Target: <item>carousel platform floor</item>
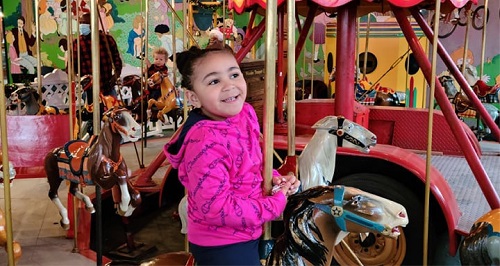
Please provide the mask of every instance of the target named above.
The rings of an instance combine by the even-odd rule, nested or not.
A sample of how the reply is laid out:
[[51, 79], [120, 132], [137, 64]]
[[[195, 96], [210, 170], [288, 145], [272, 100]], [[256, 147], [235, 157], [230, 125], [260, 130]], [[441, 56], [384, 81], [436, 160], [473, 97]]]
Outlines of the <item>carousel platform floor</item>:
[[[42, 265], [96, 265], [95, 260], [90, 259], [78, 253], [73, 253], [73, 240], [66, 238], [66, 233], [59, 225], [60, 218], [55, 207], [47, 197], [48, 185], [44, 177], [34, 179], [17, 179], [11, 189], [13, 230], [13, 238], [22, 245], [23, 255], [16, 265], [22, 266], [27, 265], [33, 266]], [[135, 219], [131, 225], [135, 241], [156, 247], [147, 257], [158, 253], [184, 250], [184, 235], [180, 234], [180, 221], [173, 216], [176, 206], [168, 205], [159, 209], [154, 210], [139, 219]], [[124, 236], [120, 218], [115, 214], [103, 214], [103, 226], [104, 230], [103, 253], [106, 257], [111, 250], [123, 243]], [[483, 159], [490, 165], [487, 171], [496, 187], [500, 187], [500, 144], [496, 142], [480, 141], [483, 152]], [[164, 144], [168, 141], [168, 136], [173, 132], [167, 132], [165, 136], [148, 138], [147, 146], [144, 150], [144, 164], [148, 165], [161, 150]], [[130, 169], [134, 170], [139, 168], [134, 145], [129, 143], [122, 145], [122, 153]], [[432, 160], [433, 164], [440, 170], [446, 171], [446, 167], [453, 169], [463, 169], [463, 158], [451, 158], [450, 163], [443, 164], [443, 156]], [[484, 200], [480, 198], [481, 193], [474, 192], [464, 201], [467, 206], [463, 207], [460, 201], [460, 207], [465, 209], [476, 208], [487, 209], [488, 207]], [[459, 181], [448, 181], [455, 193], [469, 187], [478, 187], [474, 178], [470, 176]], [[114, 258], [112, 265], [138, 265], [129, 260]], [[63, 183], [59, 191], [62, 200], [66, 201], [67, 186]], [[445, 258], [441, 264], [457, 265], [457, 258]], [[4, 250], [0, 250], [0, 265], [6, 265], [7, 257]], [[0, 189], [0, 206], [4, 207], [4, 190]], [[471, 175], [470, 170], [460, 170], [460, 175]], [[144, 197], [146, 202], [158, 202], [155, 198]], [[459, 226], [468, 226], [469, 221], [461, 221]], [[103, 201], [103, 210], [106, 210], [107, 201]], [[141, 145], [137, 145], [139, 152]]]

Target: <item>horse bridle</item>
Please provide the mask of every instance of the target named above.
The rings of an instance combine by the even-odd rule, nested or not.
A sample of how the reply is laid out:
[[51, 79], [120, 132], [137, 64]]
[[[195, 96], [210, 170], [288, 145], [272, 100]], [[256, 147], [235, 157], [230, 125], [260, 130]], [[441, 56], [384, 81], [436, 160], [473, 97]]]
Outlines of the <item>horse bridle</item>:
[[343, 146], [343, 140], [345, 140], [357, 146], [359, 146], [363, 148], [368, 148], [367, 146], [357, 139], [348, 133], [343, 129], [343, 124], [346, 118], [342, 116], [338, 116], [337, 118], [338, 126], [337, 124], [337, 129], [330, 129], [328, 132], [333, 135], [337, 135], [337, 144], [338, 148]]
[[124, 108], [119, 108], [115, 110], [115, 108], [111, 109], [107, 112], [104, 114], [109, 118], [107, 119], [111, 119], [111, 121], [110, 125], [113, 133], [123, 132], [121, 133], [126, 134], [128, 133], [124, 128], [124, 127], [116, 122], [113, 118], [118, 111], [128, 111], [128, 109]]
[[334, 205], [330, 207], [329, 205], [323, 204], [314, 204], [314, 207], [334, 217], [336, 223], [342, 231], [348, 232], [346, 226], [346, 220], [350, 221], [354, 223], [362, 226], [374, 231], [381, 233], [387, 229], [382, 224], [371, 221], [365, 218], [346, 210], [343, 210], [343, 200], [345, 192], [345, 187], [337, 184], [334, 188]]

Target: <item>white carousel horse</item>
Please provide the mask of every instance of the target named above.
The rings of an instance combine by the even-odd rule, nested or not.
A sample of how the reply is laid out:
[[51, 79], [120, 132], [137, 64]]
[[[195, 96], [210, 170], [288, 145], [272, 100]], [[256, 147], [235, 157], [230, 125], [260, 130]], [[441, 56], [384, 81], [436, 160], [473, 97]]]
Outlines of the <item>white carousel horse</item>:
[[290, 196], [283, 214], [284, 233], [278, 237], [270, 254], [267, 258], [266, 265], [331, 265], [334, 249], [350, 232], [362, 234], [367, 233], [374, 233], [393, 238], [397, 238], [400, 234], [400, 227], [404, 227], [408, 224], [409, 220], [405, 207], [395, 202], [352, 187], [342, 186], [317, 186], [297, 194]]
[[341, 147], [354, 148], [363, 152], [369, 152], [370, 147], [376, 144], [376, 136], [371, 132], [360, 125], [340, 116], [327, 116], [318, 121], [311, 127], [317, 130], [312, 138], [299, 156], [299, 176], [303, 190], [316, 186], [329, 185], [332, 181], [335, 169], [336, 155], [337, 147]]
[[[341, 116], [327, 116], [315, 123], [312, 127], [316, 129], [316, 132], [299, 157], [299, 177], [301, 181], [301, 188], [304, 190], [317, 186], [328, 186], [332, 181], [335, 168], [337, 146], [341, 147], [354, 148], [363, 152], [369, 152], [370, 147], [376, 145], [376, 136], [371, 132], [358, 124], [351, 121]], [[179, 204], [178, 210], [182, 226], [181, 233], [187, 233], [187, 201], [185, 196]]]
[[[278, 237], [275, 244], [267, 258], [266, 265], [330, 265], [335, 250], [334, 246], [338, 245], [350, 232], [362, 234], [367, 233], [374, 233], [393, 238], [400, 237], [400, 227], [405, 227], [410, 221], [405, 207], [395, 202], [352, 187], [342, 186], [317, 186], [288, 197], [288, 202], [283, 214], [284, 230], [283, 234]], [[195, 265], [188, 253], [169, 253], [163, 254], [140, 265]]]

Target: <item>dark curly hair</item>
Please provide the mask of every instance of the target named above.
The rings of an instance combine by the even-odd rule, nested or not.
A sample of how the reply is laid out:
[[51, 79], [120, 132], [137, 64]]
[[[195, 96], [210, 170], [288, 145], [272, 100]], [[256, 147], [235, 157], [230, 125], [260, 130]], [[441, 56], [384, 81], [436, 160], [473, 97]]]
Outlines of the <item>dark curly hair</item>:
[[201, 49], [195, 46], [190, 47], [188, 50], [176, 54], [176, 64], [178, 69], [182, 76], [181, 86], [189, 90], [193, 90], [193, 86], [191, 81], [195, 66], [199, 60], [203, 58], [212, 52], [225, 52], [233, 54], [233, 51], [229, 45], [216, 44], [216, 45], [207, 46], [205, 49]]

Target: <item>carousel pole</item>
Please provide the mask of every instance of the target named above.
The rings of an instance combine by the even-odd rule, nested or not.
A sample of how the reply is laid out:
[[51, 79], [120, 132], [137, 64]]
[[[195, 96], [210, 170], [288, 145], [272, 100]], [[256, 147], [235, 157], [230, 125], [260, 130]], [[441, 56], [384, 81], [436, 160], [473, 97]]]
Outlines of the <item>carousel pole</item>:
[[482, 39], [481, 55], [480, 68], [480, 72], [479, 76], [480, 78], [483, 77], [484, 71], [484, 59], [485, 55], [486, 35], [486, 30], [488, 14], [488, 0], [484, 0], [484, 3], [485, 17], [483, 20]]
[[[272, 188], [273, 152], [274, 130], [274, 122], [276, 83], [275, 77], [276, 73], [276, 48], [277, 2], [276, 0], [269, 0], [266, 7], [265, 46], [266, 55], [265, 70], [265, 91], [264, 110], [265, 114], [263, 118], [264, 160], [264, 181], [263, 188], [266, 194], [270, 195]], [[271, 228], [269, 223], [264, 224], [264, 240], [271, 240]]]
[[[288, 134], [287, 138], [288, 140], [288, 155], [287, 157], [296, 159], [295, 148], [295, 126], [296, 122], [295, 109], [295, 94], [291, 88], [295, 88], [295, 81], [296, 77], [295, 72], [295, 19], [295, 0], [287, 0], [287, 69], [287, 86], [288, 90], [287, 99], [287, 124]], [[298, 176], [297, 167], [296, 166], [293, 175]], [[297, 165], [295, 161], [294, 163], [295, 166]]]
[[[188, 48], [188, 39], [187, 39], [189, 32], [189, 30], [192, 30], [192, 27], [189, 27], [190, 23], [191, 16], [189, 15], [186, 18], [186, 14], [191, 14], [192, 14], [192, 10], [188, 13], [188, 10], [191, 5], [189, 4], [188, 0], [183, 0], [183, 16], [184, 22], [183, 20], [184, 30], [184, 34], [183, 39], [184, 49]], [[183, 123], [187, 120], [188, 112], [187, 98], [185, 97], [185, 93], [183, 93]]]
[[[75, 97], [75, 91], [73, 85], [73, 77], [74, 69], [73, 62], [72, 53], [68, 52], [68, 56], [66, 58], [66, 65], [68, 76], [68, 83], [67, 88], [68, 92], [69, 114], [70, 140], [75, 139], [74, 129], [75, 129], [74, 121], [76, 104], [73, 100]], [[73, 201], [72, 207], [73, 213], [73, 246], [72, 253], [79, 253], [78, 242], [78, 209], [79, 203], [76, 197], [72, 196], [68, 198]], [[71, 8], [67, 8], [66, 12], [68, 20], [68, 25], [66, 35], [67, 33], [68, 41], [67, 51], [73, 51], [73, 30], [72, 32], [73, 24], [73, 18]]]
[[[4, 207], [6, 227], [8, 261], [8, 265], [15, 265], [13, 247], [12, 211], [11, 204], [10, 182], [10, 177], [8, 151], [7, 128], [6, 126], [2, 126], [1, 129], [2, 157], [3, 172], [4, 180]], [[6, 105], [4, 81], [4, 71], [0, 71], [0, 125], [5, 125], [7, 124], [6, 117]], [[4, 44], [3, 35], [4, 37], [3, 28], [3, 13], [0, 8], [0, 43]], [[3, 52], [0, 52], [0, 63], [3, 64], [4, 60], [3, 56]]]
[[[147, 70], [144, 66], [144, 60], [149, 57], [148, 49], [149, 29], [149, 20], [148, 16], [149, 8], [149, 1], [146, 0], [145, 4], [141, 0], [141, 16], [143, 23], [142, 27], [144, 30], [144, 46], [141, 42], [141, 47], [145, 47], [144, 56], [141, 56], [140, 60], [141, 78], [141, 96], [145, 95], [146, 85], [142, 80], [146, 80], [148, 77], [149, 79]], [[141, 140], [142, 145], [141, 146], [141, 158], [139, 163], [141, 166], [141, 168], [144, 168], [144, 147], [147, 147], [147, 117], [142, 119], [143, 129], [143, 137]], [[144, 114], [144, 108], [146, 108], [142, 103], [145, 102], [141, 100], [141, 110], [141, 114]], [[157, 123], [161, 123], [158, 120]], [[145, 77], [145, 79], [142, 78]]]
[[[461, 72], [463, 76], [465, 76], [466, 66], [468, 63], [468, 58], [467, 53], [469, 45], [469, 33], [471, 21], [472, 11], [471, 13], [471, 8], [470, 8], [466, 10], [467, 18], [465, 28], [465, 34], [464, 39], [465, 37], [464, 44], [464, 48], [462, 60]], [[475, 84], [470, 84], [468, 85], [472, 86]]]
[[[177, 51], [176, 47], [177, 39], [176, 26], [176, 22], [175, 17], [176, 13], [175, 9], [172, 9], [172, 21], [171, 25], [172, 37], [172, 51], [173, 55], [169, 55], [172, 56], [172, 61], [176, 63], [176, 53], [181, 51]], [[176, 87], [177, 79], [177, 75], [175, 70], [176, 64], [173, 64], [173, 78], [173, 82], [174, 90], [178, 90], [177, 89], [177, 85]], [[171, 6], [175, 8], [175, 0], [172, 0]], [[174, 127], [175, 128], [177, 128], [177, 121], [173, 121]], [[176, 114], [173, 120], [177, 118]], [[183, 22], [179, 21], [182, 26]], [[174, 91], [176, 95], [178, 95], [176, 91]], [[168, 116], [167, 115], [167, 120], [169, 120]]]
[[42, 85], [41, 64], [40, 43], [40, 35], [39, 14], [39, 1], [34, 1], [35, 3], [35, 14], [36, 37], [36, 41], [35, 46], [36, 44], [37, 58], [37, 80], [38, 92], [40, 96], [39, 101], [40, 102], [41, 102], [43, 97], [42, 90]]
[[[436, 65], [438, 44], [437, 46], [438, 38], [438, 33], [433, 36], [431, 59], [432, 57], [431, 72], [431, 76], [429, 81], [430, 89], [427, 106], [428, 106], [428, 124], [427, 139], [426, 162], [426, 173], [424, 199], [424, 219], [423, 242], [423, 265], [427, 265], [428, 257], [428, 247], [429, 219], [430, 197], [430, 176], [432, 166], [431, 162], [432, 154], [432, 141], [433, 131], [432, 133], [433, 124], [434, 108], [432, 108], [434, 101], [434, 97], [436, 84], [435, 79], [436, 81]], [[434, 18], [434, 32], [439, 32], [439, 16], [437, 15]], [[441, 1], [436, 1], [435, 8], [435, 14], [440, 14]]]
[[[366, 73], [368, 56], [369, 39], [371, 26], [370, 15], [368, 12], [367, 17], [366, 31], [365, 40], [364, 61], [363, 64], [363, 79], [367, 78], [366, 77]], [[357, 76], [357, 73], [358, 63], [355, 67], [355, 76]], [[358, 54], [356, 54], [356, 58], [358, 58]]]
[[[90, 5], [91, 27], [91, 46], [92, 56], [91, 54], [92, 62], [92, 90], [94, 102], [93, 103], [93, 133], [96, 137], [99, 135], [101, 127], [99, 98], [100, 88], [100, 62], [99, 37], [100, 39], [98, 20], [99, 15], [97, 7], [97, 1], [91, 1]], [[102, 258], [103, 254], [102, 247], [102, 202], [101, 187], [97, 185], [95, 186], [96, 202], [96, 265], [102, 265]]]

